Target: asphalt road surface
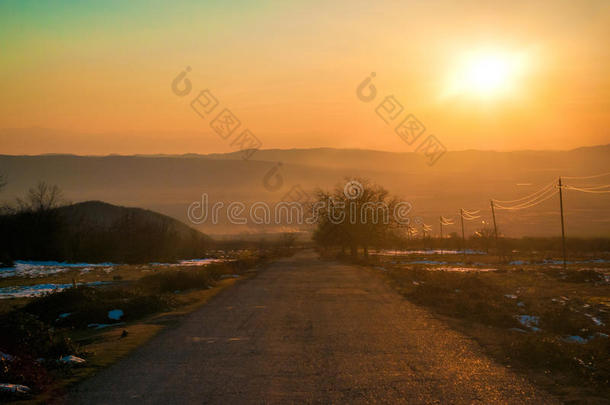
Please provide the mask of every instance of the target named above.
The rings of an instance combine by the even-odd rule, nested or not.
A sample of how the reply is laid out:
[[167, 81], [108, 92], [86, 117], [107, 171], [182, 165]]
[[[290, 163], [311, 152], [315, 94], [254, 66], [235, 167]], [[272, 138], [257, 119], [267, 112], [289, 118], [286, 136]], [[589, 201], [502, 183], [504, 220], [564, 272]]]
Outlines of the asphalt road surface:
[[424, 309], [410, 303], [385, 284], [381, 276], [363, 268], [320, 260], [312, 253], [302, 253], [294, 257], [275, 262], [257, 275], [222, 292], [203, 307], [185, 318], [177, 327], [166, 330], [126, 358], [76, 387], [66, 401], [70, 403], [103, 404], [139, 403], [159, 404], [320, 403], [485, 403], [554, 403], [553, 398], [533, 387], [528, 381], [485, 356], [475, 342], [450, 328]]

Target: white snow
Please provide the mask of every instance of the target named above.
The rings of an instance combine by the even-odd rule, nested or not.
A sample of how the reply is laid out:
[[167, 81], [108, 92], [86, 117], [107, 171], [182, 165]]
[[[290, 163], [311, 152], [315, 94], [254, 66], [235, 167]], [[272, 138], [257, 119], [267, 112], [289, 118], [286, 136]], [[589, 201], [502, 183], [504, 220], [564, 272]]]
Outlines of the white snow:
[[[60, 284], [47, 283], [43, 284], [2, 287], [0, 289], [0, 299], [16, 298], [33, 297], [42, 295], [47, 293], [58, 292], [72, 287], [72, 284]], [[98, 286], [110, 283], [111, 282], [98, 281], [87, 283], [77, 283], [78, 286], [82, 285], [91, 286]]]
[[82, 263], [71, 263], [51, 261], [15, 261], [15, 265], [11, 267], [0, 268], [0, 278], [17, 277], [30, 277], [28, 278], [47, 276], [75, 269], [89, 269], [95, 267], [111, 267], [117, 265], [113, 263], [100, 263], [96, 264]]
[[519, 322], [522, 325], [529, 328], [534, 331], [538, 331], [539, 330], [538, 326], [539, 320], [540, 319], [538, 316], [524, 315], [517, 315], [516, 317]]
[[452, 272], [484, 272], [497, 271], [497, 269], [493, 268], [486, 268], [466, 267], [462, 267], [457, 266], [453, 267], [443, 267], [431, 268], [427, 268], [427, 270], [434, 270]]
[[[435, 249], [433, 250], [389, 250], [373, 251], [372, 253], [379, 255], [385, 256], [402, 255], [411, 255], [442, 254], [461, 254], [465, 253], [461, 250], [445, 250]], [[485, 254], [485, 252], [466, 249], [465, 252], [467, 254]]]
[[164, 263], [154, 262], [149, 265], [155, 266], [178, 267], [192, 267], [205, 266], [212, 263], [219, 263], [233, 261], [233, 259], [228, 259], [207, 258], [197, 259], [182, 260], [176, 263]]
[[109, 327], [124, 325], [125, 323], [123, 322], [119, 322], [121, 323], [106, 324], [92, 323], [87, 325], [88, 328], [103, 329]]
[[82, 364], [86, 362], [86, 360], [76, 356], [72, 355], [68, 355], [66, 356], [62, 357], [58, 360], [62, 363], [67, 364]]
[[590, 314], [586, 314], [584, 315], [588, 317], [598, 326], [604, 326], [605, 324], [598, 318]]
[[523, 265], [527, 263], [526, 261], [522, 260], [515, 260], [510, 262], [509, 261], [509, 265]]
[[444, 261], [425, 260], [417, 260], [419, 261], [415, 261], [407, 262], [407, 264], [424, 264], [439, 265], [443, 265], [448, 263]]
[[587, 342], [589, 340], [577, 335], [573, 335], [571, 336], [567, 336], [562, 338], [562, 340], [563, 340], [570, 343], [576, 343], [583, 344]]
[[0, 392], [11, 393], [16, 394], [20, 394], [22, 395], [27, 394], [31, 391], [29, 387], [23, 385], [6, 383], [0, 383]]

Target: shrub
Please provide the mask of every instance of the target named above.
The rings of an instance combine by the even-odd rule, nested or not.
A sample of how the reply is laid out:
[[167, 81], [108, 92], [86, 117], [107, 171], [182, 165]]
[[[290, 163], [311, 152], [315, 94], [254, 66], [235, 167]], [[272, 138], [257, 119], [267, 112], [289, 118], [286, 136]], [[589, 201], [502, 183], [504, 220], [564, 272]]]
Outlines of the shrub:
[[34, 315], [19, 310], [15, 310], [5, 315], [0, 321], [0, 348], [10, 353], [15, 353], [22, 357], [31, 357], [36, 358], [41, 357], [54, 358], [68, 354], [72, 354], [76, 352], [76, 347], [70, 340], [54, 330], [51, 326], [41, 321]]
[[[159, 295], [146, 294], [136, 289], [130, 291], [125, 288], [94, 288], [82, 286], [43, 296], [34, 300], [23, 308], [23, 311], [36, 316], [43, 321], [60, 326], [75, 326], [82, 327], [92, 323], [109, 323], [108, 311], [115, 309], [122, 309], [125, 314], [123, 320], [133, 320], [166, 309], [171, 306], [170, 300]], [[61, 319], [57, 317], [63, 313], [71, 313], [66, 317]]]

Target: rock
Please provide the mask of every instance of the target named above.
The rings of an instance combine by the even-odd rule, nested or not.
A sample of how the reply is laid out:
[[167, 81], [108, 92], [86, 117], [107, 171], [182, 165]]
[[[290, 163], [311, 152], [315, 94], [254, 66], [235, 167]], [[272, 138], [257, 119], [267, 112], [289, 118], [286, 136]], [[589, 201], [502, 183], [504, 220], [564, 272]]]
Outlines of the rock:
[[122, 310], [118, 309], [116, 309], [108, 312], [108, 318], [112, 320], [118, 321], [119, 320], [123, 317], [124, 314]]

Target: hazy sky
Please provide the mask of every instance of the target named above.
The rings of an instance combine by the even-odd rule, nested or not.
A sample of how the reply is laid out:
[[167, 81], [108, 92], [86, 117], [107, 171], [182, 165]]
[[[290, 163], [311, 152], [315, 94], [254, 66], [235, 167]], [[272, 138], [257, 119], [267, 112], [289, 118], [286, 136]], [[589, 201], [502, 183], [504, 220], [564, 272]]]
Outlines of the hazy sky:
[[[228, 107], [241, 122], [238, 132], [247, 127], [269, 148], [333, 146], [405, 151], [413, 150], [392, 131], [396, 123], [386, 124], [374, 111], [385, 96], [393, 95], [404, 107], [403, 115], [412, 113], [450, 149], [563, 149], [610, 142], [610, 1], [596, 1], [280, 1], [158, 1], [50, 2], [15, 0], [0, 3], [0, 128], [48, 128], [53, 130], [41, 144], [33, 131], [4, 131], [0, 153], [31, 153], [54, 152], [93, 153], [213, 152], [231, 150], [230, 140], [224, 140], [210, 130], [211, 117], [201, 118], [190, 107], [191, 100], [207, 87], [220, 103], [214, 113]], [[181, 98], [171, 91], [171, 81], [189, 65], [192, 92]], [[356, 96], [356, 87], [373, 71], [377, 98], [366, 104]]]

